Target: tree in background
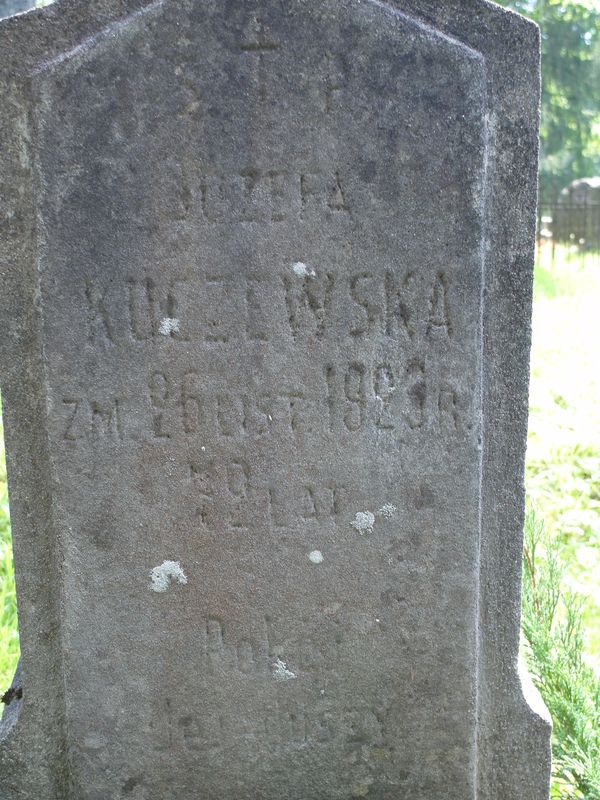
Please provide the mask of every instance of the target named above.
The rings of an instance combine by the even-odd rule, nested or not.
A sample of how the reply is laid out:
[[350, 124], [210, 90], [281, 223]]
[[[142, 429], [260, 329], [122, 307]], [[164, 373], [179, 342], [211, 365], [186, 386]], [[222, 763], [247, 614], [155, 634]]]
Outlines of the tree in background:
[[539, 24], [542, 32], [542, 113], [541, 137], [540, 186], [543, 196], [552, 197], [574, 179], [600, 175], [600, 0], [496, 0], [502, 5], [524, 14]]

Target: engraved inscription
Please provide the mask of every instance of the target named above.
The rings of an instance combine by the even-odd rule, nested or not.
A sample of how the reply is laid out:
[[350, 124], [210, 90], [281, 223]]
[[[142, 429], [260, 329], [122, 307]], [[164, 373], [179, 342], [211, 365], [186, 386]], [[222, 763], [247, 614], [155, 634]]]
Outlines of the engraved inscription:
[[88, 336], [91, 344], [95, 344], [101, 340], [111, 345], [114, 341], [114, 335], [112, 322], [108, 312], [106, 299], [107, 287], [105, 287], [101, 290], [91, 281], [87, 281], [85, 285], [85, 298], [87, 303], [88, 321]]
[[[129, 279], [127, 287], [128, 293], [128, 319], [131, 337], [137, 341], [144, 341], [152, 338], [156, 338], [159, 334], [176, 338], [183, 338], [177, 326], [172, 326], [166, 331], [163, 323], [164, 319], [173, 320], [178, 319], [178, 294], [185, 292], [184, 281], [174, 281], [166, 286], [160, 286], [152, 279], [148, 277], [143, 280]], [[104, 299], [102, 308], [105, 309]]]
[[[473, 398], [447, 379], [440, 379], [426, 359], [411, 357], [401, 361], [352, 361], [326, 365], [314, 386], [280, 391], [245, 393], [207, 388], [199, 371], [193, 370], [152, 369], [149, 374], [146, 394], [100, 400], [70, 396], [62, 400], [62, 436], [67, 441], [94, 441], [108, 437], [118, 440], [129, 438], [141, 439], [158, 444], [184, 438], [201, 443], [207, 435], [238, 443], [267, 439], [281, 439], [298, 444], [307, 433], [342, 432], [353, 434], [368, 430], [401, 437], [427, 430], [448, 438], [463, 435], [473, 427], [468, 418]], [[311, 498], [309, 490], [307, 504], [314, 501], [317, 511], [324, 499]], [[274, 507], [268, 514], [276, 519], [279, 513]]]
[[292, 276], [286, 274], [283, 279], [285, 291], [285, 299], [290, 330], [295, 338], [301, 332], [309, 331], [319, 337], [323, 335], [330, 310], [334, 283], [334, 278], [330, 273], [317, 277], [309, 277], [300, 282]]
[[[353, 271], [346, 276], [338, 276], [330, 265], [324, 264], [302, 276], [294, 273], [287, 264], [274, 264], [272, 272], [253, 272], [243, 275], [212, 271], [201, 263], [190, 267], [185, 277], [166, 279], [147, 276], [110, 282], [87, 281], [81, 289], [85, 307], [86, 341], [94, 348], [111, 347], [122, 343], [171, 342], [202, 342], [210, 347], [222, 348], [235, 341], [280, 343], [282, 328], [286, 329], [292, 340], [299, 343], [309, 338], [348, 337], [359, 344], [375, 337], [397, 342], [402, 352], [420, 343], [439, 348], [456, 339], [453, 286], [444, 272], [417, 275], [413, 270], [387, 269], [383, 272]], [[226, 302], [232, 313], [225, 319], [221, 309]]]
[[270, 70], [266, 58], [280, 49], [280, 44], [268, 35], [262, 15], [255, 15], [252, 19], [248, 38], [239, 46], [242, 52], [255, 60], [255, 81], [260, 102], [264, 103], [267, 98], [268, 79]]
[[227, 224], [249, 222], [269, 222], [278, 223], [294, 218], [306, 219], [327, 214], [331, 216], [344, 215], [350, 213], [350, 202], [343, 177], [339, 171], [324, 172], [310, 171], [293, 172], [285, 169], [259, 170], [254, 167], [235, 173], [210, 173], [200, 176], [201, 209], [204, 220], [209, 223]]
[[337, 108], [341, 98], [340, 96], [344, 88], [347, 78], [347, 70], [345, 59], [338, 54], [328, 52], [325, 54], [324, 101], [324, 110], [326, 114], [329, 114]]
[[433, 283], [430, 301], [430, 309], [427, 327], [427, 332], [428, 336], [443, 336], [450, 338], [452, 334], [452, 325], [450, 317], [449, 298], [449, 285], [448, 280], [444, 273], [439, 273], [435, 278]]
[[62, 400], [63, 407], [66, 413], [64, 418], [63, 437], [65, 441], [74, 441], [84, 440], [93, 441], [105, 438], [119, 440], [124, 438], [123, 417], [121, 407], [121, 400], [117, 398], [102, 400], [67, 397]]
[[372, 366], [359, 362], [351, 362], [344, 367], [340, 365], [329, 365], [324, 368], [324, 385], [327, 395], [327, 406], [329, 410], [329, 426], [332, 433], [341, 429], [350, 432], [356, 432], [367, 426], [382, 431], [416, 431], [428, 425], [441, 432], [455, 434], [463, 431], [466, 398], [461, 398], [458, 391], [447, 382], [439, 383], [426, 372], [425, 362], [419, 359], [411, 359], [404, 369], [389, 363], [378, 363]]
[[251, 717], [219, 714], [217, 709], [210, 709], [201, 719], [182, 710], [174, 715], [171, 700], [162, 701], [157, 708], [161, 722], [161, 735], [154, 748], [159, 752], [182, 746], [188, 749], [217, 755], [228, 750], [233, 746], [237, 749], [255, 749], [259, 740], [275, 749], [298, 745], [336, 746], [344, 751], [349, 764], [358, 766], [364, 774], [364, 770], [376, 770], [383, 759], [390, 759], [394, 746], [390, 743], [386, 722], [389, 709], [385, 702], [372, 706], [360, 702], [339, 706], [321, 698], [312, 705], [298, 700], [286, 700], [273, 698], [262, 714], [255, 714]]
[[272, 486], [269, 479], [255, 473], [244, 459], [238, 457], [228, 461], [209, 459], [204, 454], [189, 464], [188, 478], [191, 487], [190, 504], [197, 507], [193, 514], [202, 529], [214, 532], [245, 533], [254, 526], [262, 527], [266, 525], [273, 530], [290, 527], [301, 522], [338, 525], [341, 520], [340, 515], [349, 508], [349, 491], [332, 481], [315, 482], [305, 481], [290, 487], [284, 492]]

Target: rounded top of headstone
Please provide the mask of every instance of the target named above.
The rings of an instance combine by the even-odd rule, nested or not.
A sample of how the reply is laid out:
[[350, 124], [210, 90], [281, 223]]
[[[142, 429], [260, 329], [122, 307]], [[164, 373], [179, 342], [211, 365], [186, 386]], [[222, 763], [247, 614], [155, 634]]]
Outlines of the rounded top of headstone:
[[590, 203], [600, 203], [600, 176], [594, 176], [577, 179], [573, 181], [561, 190], [559, 197], [559, 203], [571, 202]]

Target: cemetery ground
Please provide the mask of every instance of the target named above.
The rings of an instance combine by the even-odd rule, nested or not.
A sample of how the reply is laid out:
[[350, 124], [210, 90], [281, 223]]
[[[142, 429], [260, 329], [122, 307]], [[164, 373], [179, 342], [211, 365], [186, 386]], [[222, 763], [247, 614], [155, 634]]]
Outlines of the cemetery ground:
[[[530, 511], [527, 518], [524, 587], [524, 647], [533, 674], [555, 719], [553, 798], [600, 799], [600, 554], [600, 372], [597, 367], [600, 344], [600, 255], [580, 256], [559, 248], [552, 259], [550, 249], [541, 253], [536, 270], [527, 482]], [[0, 694], [9, 687], [19, 650], [4, 453], [0, 459]]]
[[529, 433], [526, 479], [529, 507], [525, 530], [523, 638], [530, 668], [554, 720], [552, 798], [600, 800], [600, 554], [600, 376], [597, 357], [600, 345], [600, 258], [598, 254], [585, 256], [558, 249], [553, 260], [550, 249], [541, 252], [536, 269], [533, 321]]
[[535, 510], [538, 521], [543, 522], [550, 536], [560, 547], [560, 558], [567, 568], [565, 581], [568, 589], [589, 598], [584, 614], [587, 661], [600, 673], [600, 484], [600, 372], [598, 368], [598, 354], [600, 347], [600, 318], [597, 311], [600, 298], [600, 255], [582, 256], [562, 251], [552, 263], [549, 252], [541, 254], [536, 270], [531, 371], [529, 437], [527, 455], [527, 489], [530, 505]]

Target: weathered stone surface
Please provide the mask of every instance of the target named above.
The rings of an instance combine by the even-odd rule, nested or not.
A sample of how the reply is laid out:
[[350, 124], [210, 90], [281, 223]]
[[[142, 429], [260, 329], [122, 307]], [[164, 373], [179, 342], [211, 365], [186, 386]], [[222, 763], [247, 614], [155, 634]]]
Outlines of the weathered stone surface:
[[0, 753], [3, 798], [347, 800], [357, 796], [389, 800], [542, 800], [547, 792], [549, 725], [525, 701], [517, 672], [520, 563], [538, 96], [538, 46], [535, 26], [488, 3], [463, 0], [300, 0], [252, 2], [64, 2], [2, 24], [3, 74], [2, 369], [23, 653], [24, 698], [12, 712]]

